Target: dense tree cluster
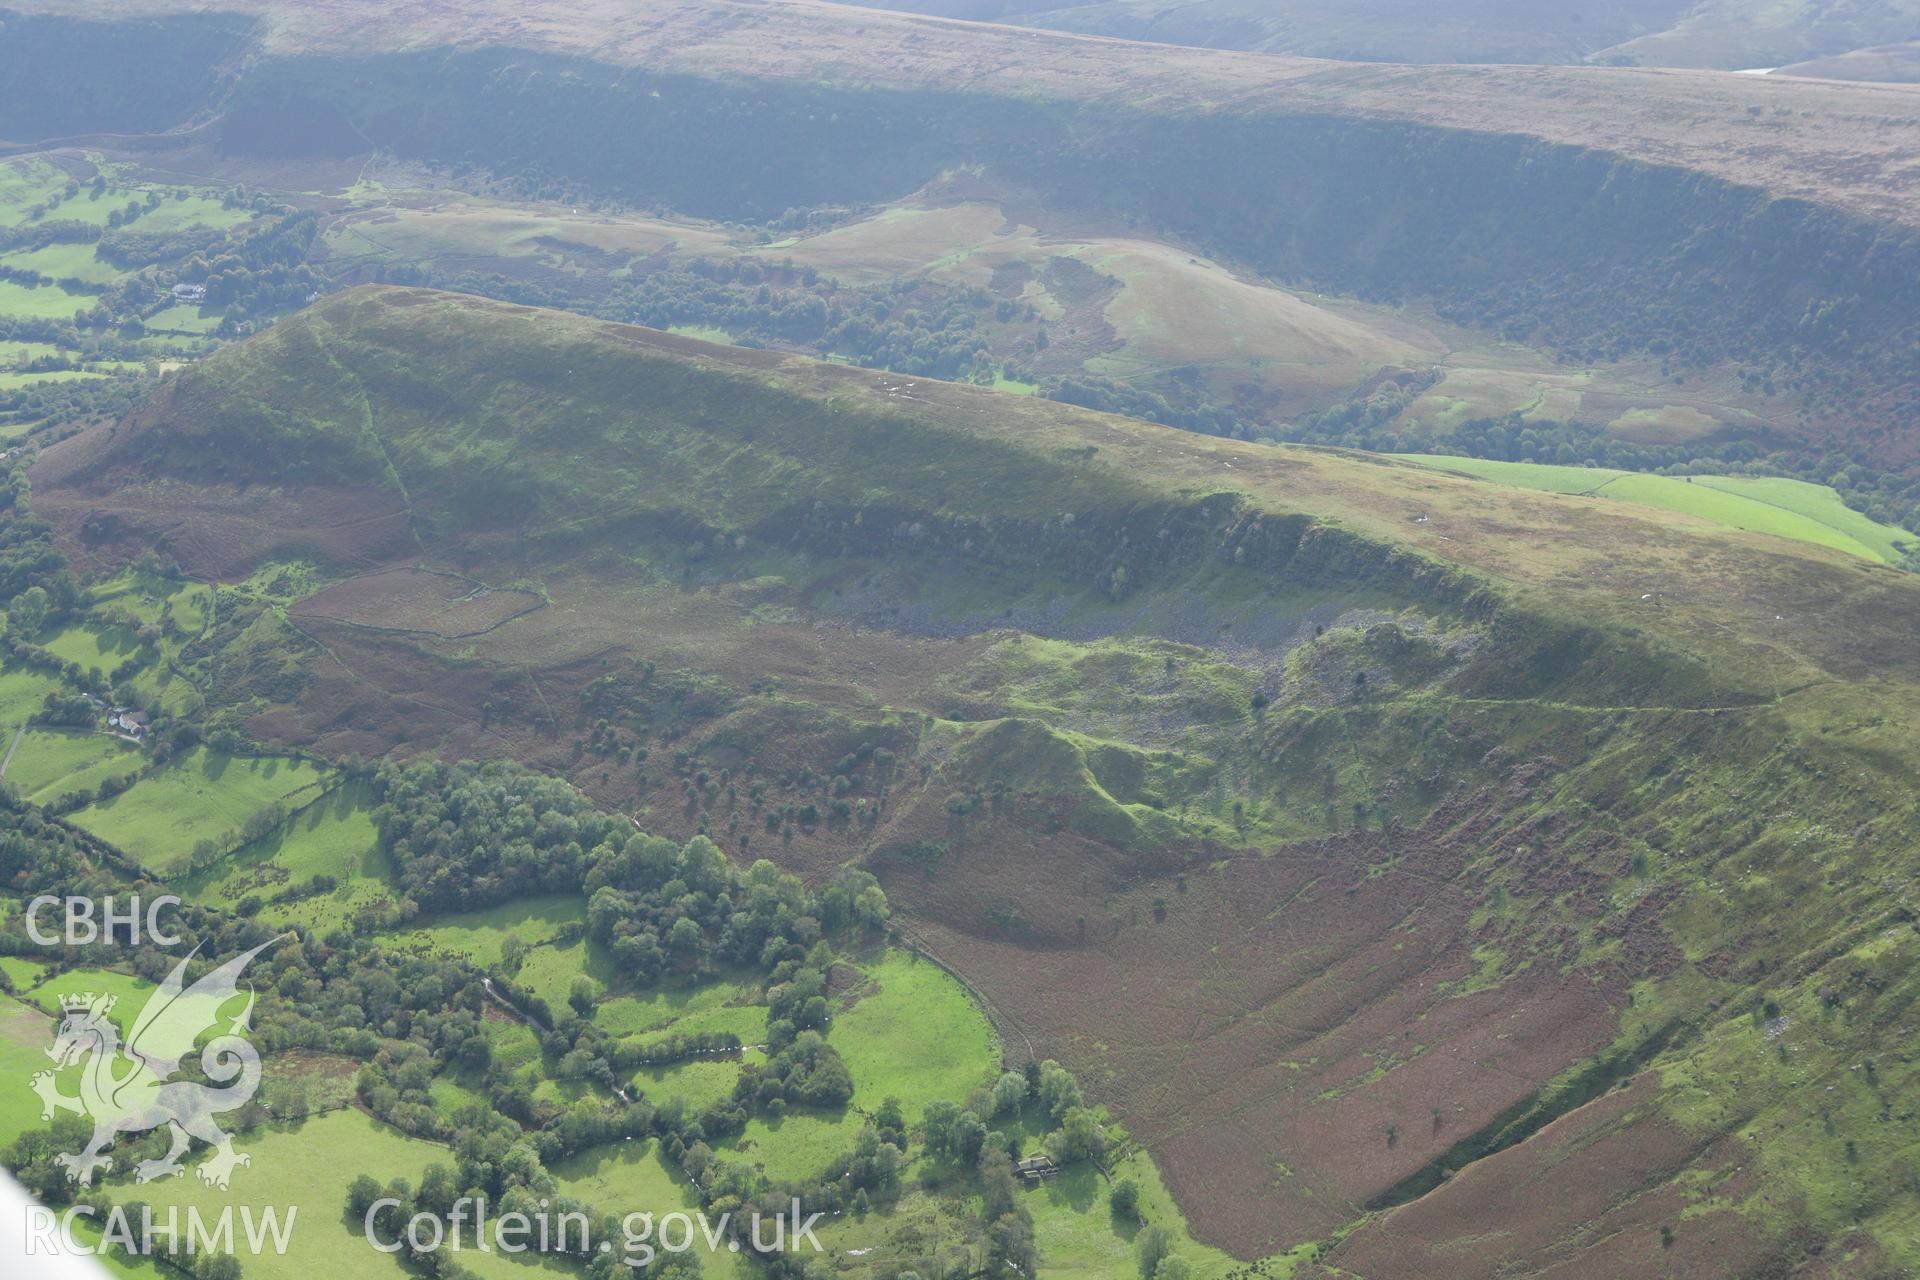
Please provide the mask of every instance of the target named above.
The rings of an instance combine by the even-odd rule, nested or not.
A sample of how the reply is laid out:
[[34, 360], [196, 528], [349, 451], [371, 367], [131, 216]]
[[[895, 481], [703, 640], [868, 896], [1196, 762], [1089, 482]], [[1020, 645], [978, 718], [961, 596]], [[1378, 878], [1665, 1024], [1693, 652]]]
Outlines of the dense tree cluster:
[[[85, 840], [0, 785], [0, 881], [15, 900], [26, 901], [39, 894], [73, 886], [90, 896], [106, 893], [115, 882], [114, 875]], [[0, 922], [0, 954], [21, 954], [35, 949], [25, 933], [23, 916], [16, 911]]]
[[[1025, 332], [1038, 333], [1038, 319], [1029, 304], [997, 300], [986, 291], [915, 278], [857, 286], [821, 275], [813, 268], [752, 259], [693, 260], [652, 265], [590, 297], [566, 286], [483, 272], [429, 272], [405, 267], [389, 270], [384, 277], [396, 283], [419, 283], [521, 303], [579, 311], [612, 320], [661, 328], [718, 328], [738, 345], [796, 347], [870, 367], [953, 380], [992, 377], [1006, 362], [1009, 346], [1033, 341]], [[1010, 325], [1016, 332], [995, 337], [990, 329]]]
[[625, 820], [600, 812], [564, 782], [504, 763], [453, 765], [431, 762], [412, 765], [382, 763], [367, 773], [378, 802], [374, 817], [380, 842], [394, 863], [394, 886], [402, 904], [403, 917], [486, 906], [533, 894], [579, 891], [592, 856], [619, 848], [634, 831]]
[[[0, 390], [0, 424], [32, 424], [44, 422], [71, 422], [94, 417], [115, 417], [124, 412], [152, 386], [152, 378], [143, 372], [118, 370], [102, 376], [83, 379], [29, 382], [14, 388]], [[64, 335], [74, 332], [70, 328], [8, 324], [0, 319], [0, 340], [51, 342], [80, 351], [85, 359], [120, 359], [131, 353], [116, 350], [112, 342], [93, 339], [67, 341]]]
[[[0, 479], [0, 598], [11, 617], [27, 594], [38, 589], [44, 610], [53, 611], [73, 607], [81, 597], [78, 585], [66, 571], [66, 558], [54, 547], [51, 527], [31, 513], [30, 490], [23, 463], [16, 462]], [[20, 628], [9, 628], [8, 635], [13, 635]]]
[[1042, 380], [1039, 393], [1054, 400], [1096, 410], [1126, 415], [1211, 435], [1245, 437], [1257, 428], [1229, 407], [1206, 401], [1200, 388], [1175, 382], [1163, 391], [1088, 374]]

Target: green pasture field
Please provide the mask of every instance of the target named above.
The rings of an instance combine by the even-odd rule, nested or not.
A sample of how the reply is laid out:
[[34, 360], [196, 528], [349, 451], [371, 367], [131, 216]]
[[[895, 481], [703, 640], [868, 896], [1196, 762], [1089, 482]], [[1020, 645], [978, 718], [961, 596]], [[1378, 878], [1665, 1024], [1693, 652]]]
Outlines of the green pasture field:
[[202, 335], [212, 332], [220, 324], [221, 316], [217, 314], [203, 314], [203, 309], [197, 304], [175, 304], [146, 318], [145, 325], [151, 331], [156, 331]]
[[556, 1010], [563, 1008], [570, 994], [574, 977], [583, 973], [592, 978], [604, 989], [618, 981], [619, 975], [611, 956], [598, 943], [582, 938], [568, 942], [536, 946], [529, 952], [514, 979], [521, 986], [544, 999]]
[[1390, 456], [1517, 487], [1572, 494], [1592, 494], [1700, 517], [1725, 527], [1754, 531], [1837, 549], [1878, 563], [1896, 563], [1901, 545], [1920, 545], [1920, 538], [1849, 509], [1832, 488], [1786, 478], [1702, 476], [1686, 477], [1624, 472], [1612, 469], [1495, 461], [1440, 455], [1398, 454]]
[[[22, 735], [5, 776], [23, 797], [36, 804], [46, 804], [61, 795], [77, 790], [97, 788], [105, 778], [136, 773], [144, 763], [143, 755], [127, 742], [111, 735], [84, 731], [34, 728]], [[5, 745], [0, 743], [0, 756], [5, 753]]]
[[62, 661], [75, 664], [83, 669], [97, 668], [109, 674], [138, 651], [138, 643], [134, 634], [124, 628], [106, 627], [91, 623], [80, 623], [68, 626], [40, 638], [37, 643]]
[[[341, 786], [296, 811], [274, 832], [234, 851], [228, 858], [182, 883], [182, 888], [196, 900], [228, 907], [254, 892], [268, 897], [281, 889], [324, 875], [334, 877], [342, 886], [337, 895], [360, 896], [352, 892], [364, 882], [381, 891], [392, 868], [385, 855], [377, 849], [377, 830], [372, 821], [371, 793], [362, 783]], [[332, 902], [332, 897], [284, 905], [268, 905], [263, 912], [270, 919], [307, 923], [318, 902]]]
[[40, 980], [46, 972], [46, 966], [23, 957], [6, 956], [0, 958], [0, 973], [4, 973], [16, 994], [25, 992]]
[[91, 296], [68, 293], [56, 285], [48, 284], [32, 287], [9, 280], [0, 280], [0, 316], [65, 321], [71, 320], [76, 313], [92, 309], [95, 301]]
[[[21, 1134], [44, 1127], [40, 1117], [40, 1100], [28, 1087], [34, 1075], [53, 1066], [44, 1051], [53, 1043], [55, 1024], [51, 1018], [14, 998], [0, 997], [0, 1148], [12, 1144]], [[70, 1068], [61, 1077], [62, 1091], [70, 1095], [76, 1092], [77, 1068]]]
[[540, 1047], [537, 1033], [528, 1024], [490, 1017], [483, 1025], [483, 1031], [492, 1049], [494, 1063], [508, 1070], [539, 1062]]
[[105, 373], [92, 370], [57, 370], [44, 372], [0, 372], [0, 390], [15, 390], [40, 384], [92, 380], [107, 377]]
[[110, 284], [129, 277], [134, 273], [97, 258], [94, 244], [56, 243], [29, 250], [18, 250], [0, 257], [0, 265], [17, 270], [31, 271], [54, 280], [71, 278], [94, 284]]
[[[590, 1204], [601, 1213], [623, 1217], [634, 1212], [650, 1212], [656, 1217], [676, 1211], [697, 1212], [699, 1199], [683, 1173], [667, 1164], [654, 1140], [636, 1140], [590, 1149], [557, 1162], [552, 1168], [561, 1192]], [[718, 1280], [745, 1280], [757, 1273], [745, 1259], [723, 1246], [710, 1252], [702, 1239], [696, 1247], [703, 1275]]]
[[997, 1037], [983, 1012], [956, 980], [933, 963], [900, 951], [889, 951], [877, 962], [863, 967], [864, 978], [877, 989], [860, 995], [851, 1007], [836, 1015], [828, 1039], [845, 1061], [854, 1081], [856, 1102], [871, 1109], [888, 1096], [899, 1098], [909, 1123], [917, 1122], [928, 1103], [941, 1099], [963, 1101], [976, 1086], [990, 1083], [997, 1077], [1000, 1059]]
[[100, 968], [78, 968], [46, 978], [29, 993], [27, 1000], [48, 1014], [58, 1014], [61, 998], [86, 994], [113, 996], [116, 1000], [110, 1016], [124, 1036], [152, 991], [156, 989], [154, 984], [133, 975]]
[[1807, 515], [1684, 478], [1634, 474], [1614, 480], [1600, 490], [1601, 496], [1639, 502], [1697, 516], [1731, 528], [1749, 530], [1834, 548], [1871, 560], [1884, 562], [1883, 557], [1855, 537]]
[[[1050, 1280], [1097, 1280], [1134, 1274], [1135, 1242], [1142, 1224], [1118, 1219], [1111, 1209], [1111, 1191], [1116, 1180], [1131, 1179], [1139, 1189], [1139, 1213], [1144, 1222], [1165, 1227], [1174, 1237], [1173, 1251], [1191, 1263], [1195, 1280], [1215, 1280], [1244, 1269], [1245, 1265], [1224, 1252], [1195, 1242], [1149, 1155], [1139, 1151], [1115, 1163], [1109, 1177], [1087, 1162], [1067, 1168], [1059, 1177], [1023, 1194], [1034, 1221], [1035, 1241], [1040, 1253], [1039, 1276]], [[1290, 1274], [1293, 1267], [1283, 1264], [1262, 1274], [1280, 1280]]]
[[129, 791], [77, 813], [71, 821], [150, 867], [161, 871], [182, 866], [199, 840], [234, 843], [245, 820], [271, 803], [292, 801], [302, 792], [322, 784], [327, 775], [306, 761], [275, 757], [242, 757], [197, 747], [144, 778]]
[[50, 343], [27, 341], [0, 340], [0, 369], [7, 369], [40, 358], [59, 355], [62, 349]]
[[0, 165], [0, 224], [17, 225], [26, 222], [32, 206], [53, 200], [60, 195], [68, 179], [67, 174], [49, 161], [38, 157], [27, 157]]
[[486, 1105], [486, 1097], [475, 1085], [466, 1082], [452, 1074], [443, 1072], [432, 1080], [428, 1089], [435, 1107], [443, 1116], [450, 1116], [469, 1105]]
[[593, 1020], [610, 1034], [643, 1038], [675, 1032], [735, 1031], [745, 1044], [757, 1042], [765, 1029], [765, 1007], [758, 1002], [758, 988], [726, 982], [712, 982], [695, 985], [682, 981], [669, 981], [637, 994], [608, 997], [597, 1005]]
[[[190, 1168], [184, 1176], [116, 1190], [116, 1199], [142, 1198], [163, 1214], [168, 1207], [195, 1207], [211, 1218], [230, 1205], [235, 1209], [237, 1234], [240, 1207], [251, 1206], [256, 1214], [270, 1206], [283, 1216], [289, 1206], [299, 1210], [286, 1254], [241, 1252], [247, 1280], [310, 1280], [319, 1276], [391, 1277], [398, 1280], [410, 1274], [393, 1255], [381, 1254], [367, 1243], [359, 1223], [348, 1220], [345, 1189], [363, 1172], [384, 1184], [397, 1176], [416, 1186], [428, 1164], [453, 1166], [453, 1155], [446, 1148], [401, 1134], [350, 1107], [290, 1124], [274, 1124], [236, 1135], [236, 1147], [250, 1156], [250, 1163], [235, 1170], [227, 1192], [205, 1185]], [[196, 1145], [196, 1168], [207, 1149]]]
[[490, 967], [500, 962], [502, 945], [512, 936], [531, 946], [546, 942], [584, 920], [585, 904], [576, 894], [557, 894], [524, 899], [485, 909], [438, 917], [429, 923], [387, 935], [396, 948], [422, 947], [461, 957], [481, 967]]
[[[738, 1158], [760, 1168], [773, 1181], [804, 1181], [817, 1177], [835, 1157], [852, 1148], [866, 1122], [859, 1113], [850, 1108], [827, 1111], [791, 1109], [778, 1118], [758, 1114], [749, 1120], [743, 1134], [714, 1145], [717, 1153], [732, 1158]], [[868, 1105], [868, 1099], [858, 1099], [861, 1105]]]
[[747, 1049], [736, 1055], [702, 1057], [671, 1065], [641, 1068], [631, 1077], [631, 1083], [656, 1105], [675, 1098], [682, 1100], [693, 1113], [730, 1096], [739, 1079], [742, 1066], [748, 1063], [765, 1063], [766, 1055], [761, 1050]]
[[196, 193], [190, 193], [183, 198], [169, 194], [157, 208], [145, 212], [132, 224], [135, 229], [147, 232], [179, 231], [197, 227], [210, 227], [229, 230], [251, 220], [254, 216], [250, 208], [226, 208], [220, 200]]
[[1721, 490], [1812, 519], [1875, 550], [1887, 562], [1897, 561], [1905, 549], [1920, 546], [1920, 535], [1884, 525], [1847, 506], [1832, 487], [1785, 477], [1767, 477], [1695, 476], [1693, 484]]
[[47, 694], [60, 688], [60, 682], [52, 675], [42, 671], [16, 665], [0, 667], [0, 726], [11, 730], [23, 724], [39, 711]]

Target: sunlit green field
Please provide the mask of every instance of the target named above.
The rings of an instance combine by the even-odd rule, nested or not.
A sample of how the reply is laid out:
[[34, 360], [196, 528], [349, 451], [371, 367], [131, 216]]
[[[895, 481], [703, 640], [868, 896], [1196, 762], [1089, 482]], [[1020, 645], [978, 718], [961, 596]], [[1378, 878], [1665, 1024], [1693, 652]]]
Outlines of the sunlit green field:
[[43, 384], [101, 380], [109, 375], [96, 370], [78, 370], [71, 369], [39, 372], [9, 371], [0, 373], [0, 390], [11, 391]]
[[[52, 1043], [55, 1023], [49, 1016], [13, 999], [0, 996], [0, 1147], [12, 1143], [23, 1133], [42, 1127], [39, 1099], [29, 1090], [29, 1081], [40, 1071], [52, 1069], [44, 1050]], [[69, 1094], [76, 1092], [70, 1078], [62, 1077], [62, 1090]]]
[[1920, 546], [1920, 536], [1879, 523], [1847, 506], [1832, 488], [1791, 478], [1771, 477], [1726, 477], [1704, 476], [1695, 478], [1693, 484], [1723, 491], [1812, 519], [1878, 552], [1882, 558], [1891, 561], [1899, 559], [1901, 546]]
[[831, 1037], [853, 1076], [856, 1098], [869, 1107], [890, 1096], [900, 1099], [909, 1123], [916, 1121], [928, 1103], [938, 1099], [964, 1099], [974, 1087], [990, 1083], [998, 1074], [999, 1054], [990, 1023], [959, 983], [934, 964], [899, 951], [888, 951], [881, 960], [862, 969], [867, 982], [875, 989], [858, 997], [850, 1009], [836, 1015]]
[[[653, 1141], [636, 1140], [592, 1149], [557, 1162], [553, 1170], [562, 1192], [592, 1204], [598, 1211], [620, 1215], [647, 1211], [657, 1216], [676, 1211], [698, 1211], [700, 1200], [683, 1173], [666, 1162]], [[703, 1275], [722, 1280], [743, 1279], [755, 1274], [750, 1264], [723, 1245], [716, 1251], [709, 1251], [702, 1240], [697, 1249]]]
[[[70, 791], [97, 788], [105, 778], [135, 773], [144, 765], [144, 758], [137, 748], [113, 735], [83, 731], [34, 728], [22, 736], [6, 772], [6, 780], [32, 803], [45, 804]], [[0, 754], [4, 754], [5, 744], [0, 742]]]
[[1707, 476], [1684, 477], [1624, 472], [1612, 469], [1498, 461], [1440, 455], [1402, 454], [1390, 456], [1517, 487], [1569, 494], [1595, 495], [1692, 515], [1726, 527], [1769, 534], [1831, 548], [1877, 562], [1893, 563], [1901, 559], [1901, 546], [1920, 547], [1920, 537], [1877, 522], [1847, 507], [1832, 488], [1793, 479]]
[[62, 661], [72, 663], [84, 669], [98, 668], [107, 673], [134, 655], [138, 648], [137, 640], [130, 631], [85, 623], [66, 627], [38, 638], [37, 643]]
[[561, 1007], [569, 996], [574, 977], [583, 974], [593, 978], [603, 989], [612, 985], [619, 977], [611, 958], [600, 945], [585, 939], [577, 939], [570, 942], [537, 946], [530, 951], [515, 978], [518, 983], [556, 1008]]
[[[206, 1185], [193, 1173], [197, 1158], [184, 1176], [146, 1184], [136, 1194], [163, 1213], [168, 1206], [197, 1207], [203, 1214], [217, 1216], [225, 1206], [251, 1206], [256, 1214], [271, 1205], [284, 1217], [289, 1206], [299, 1210], [286, 1253], [240, 1251], [247, 1280], [308, 1280], [317, 1276], [403, 1277], [409, 1274], [393, 1256], [378, 1252], [367, 1243], [359, 1223], [348, 1220], [345, 1188], [363, 1172], [384, 1183], [398, 1176], [416, 1186], [429, 1163], [452, 1164], [452, 1154], [442, 1147], [401, 1134], [355, 1109], [344, 1109], [291, 1124], [278, 1124], [239, 1135], [235, 1146], [249, 1155], [251, 1163], [235, 1170], [227, 1192]], [[130, 1187], [115, 1198], [134, 1198]], [[204, 1158], [205, 1148], [196, 1147], [196, 1156]]]
[[602, 1000], [594, 1011], [594, 1021], [613, 1035], [647, 1037], [670, 1033], [733, 1032], [745, 1043], [755, 1043], [765, 1030], [765, 1009], [757, 1003], [757, 990], [723, 981], [696, 985], [671, 981], [637, 994], [623, 994]]
[[[154, 988], [154, 984], [135, 976], [115, 970], [96, 968], [79, 968], [46, 977], [28, 996], [30, 1002], [50, 1014], [58, 1012], [62, 997], [86, 995], [110, 995], [116, 1000], [109, 1017], [125, 1035]], [[43, 927], [57, 927], [57, 922], [49, 918], [43, 920]]]
[[23, 724], [40, 710], [46, 695], [59, 687], [59, 682], [47, 672], [19, 666], [0, 666], [0, 725], [10, 730]]
[[388, 935], [393, 946], [427, 949], [461, 957], [480, 967], [489, 967], [500, 962], [502, 945], [512, 936], [530, 946], [550, 940], [569, 926], [578, 926], [584, 918], [584, 903], [577, 895], [544, 895], [475, 911], [439, 917], [422, 926]]
[[55, 280], [71, 278], [94, 284], [110, 284], [133, 273], [98, 258], [92, 244], [57, 243], [30, 250], [19, 250], [0, 257], [0, 265], [17, 270], [31, 271]]
[[[296, 924], [319, 931], [345, 925], [356, 910], [374, 900], [387, 897], [386, 880], [392, 869], [386, 854], [377, 847], [378, 832], [372, 820], [371, 796], [364, 784], [346, 784], [299, 808], [277, 830], [240, 848], [210, 868], [177, 882], [182, 891], [193, 900], [229, 908], [251, 895], [263, 899], [262, 918], [277, 924]], [[286, 903], [273, 903], [273, 895], [318, 876], [330, 876], [340, 884], [334, 892]]]
[[682, 1099], [691, 1111], [695, 1112], [729, 1097], [740, 1077], [742, 1061], [764, 1059], [764, 1054], [748, 1051], [739, 1056], [701, 1058], [667, 1066], [639, 1068], [630, 1082], [649, 1100], [657, 1105], [673, 1098]]
[[272, 803], [287, 801], [324, 781], [326, 775], [308, 762], [275, 757], [239, 757], [199, 747], [144, 778], [133, 789], [74, 814], [72, 821], [146, 865], [161, 869], [181, 866], [201, 839], [232, 846], [247, 819]]
[[203, 308], [197, 305], [178, 304], [162, 310], [147, 318], [146, 323], [149, 330], [193, 334], [207, 334], [218, 327], [221, 317], [216, 314], [203, 314]]
[[71, 320], [77, 312], [89, 310], [94, 304], [94, 299], [88, 295], [70, 294], [56, 285], [48, 284], [32, 287], [9, 280], [0, 280], [0, 315], [49, 320]]

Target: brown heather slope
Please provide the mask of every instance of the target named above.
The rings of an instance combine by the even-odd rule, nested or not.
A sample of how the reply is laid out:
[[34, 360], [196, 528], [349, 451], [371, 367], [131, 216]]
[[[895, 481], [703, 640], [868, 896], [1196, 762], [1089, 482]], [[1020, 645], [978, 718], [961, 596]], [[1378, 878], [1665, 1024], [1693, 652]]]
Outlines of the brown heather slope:
[[[201, 663], [218, 713], [267, 737], [336, 750], [517, 757], [550, 769], [667, 835], [709, 830], [739, 857], [769, 856], [812, 877], [859, 859], [883, 878], [901, 925], [985, 994], [1010, 1051], [1061, 1057], [1154, 1154], [1199, 1235], [1249, 1259], [1316, 1242], [1341, 1276], [1702, 1275], [1877, 1274], [1858, 1259], [1912, 1260], [1916, 976], [1914, 778], [1920, 775], [1920, 579], [1804, 546], [1582, 498], [1508, 490], [1352, 453], [1218, 441], [1075, 408], [422, 290], [365, 288], [338, 295], [182, 373], [134, 415], [49, 448], [33, 469], [35, 505], [85, 566], [107, 569], [153, 544], [229, 582], [276, 555], [317, 563], [316, 591], [277, 614], [231, 591]], [[611, 759], [601, 721], [647, 757]], [[455, 571], [510, 598], [462, 592]]]
[[[1585, 497], [1496, 486], [1363, 453], [1226, 440], [987, 389], [703, 342], [652, 330], [459, 295], [376, 286], [349, 290], [185, 374], [114, 436], [108, 457], [120, 459], [164, 427], [177, 460], [186, 446], [176, 433], [206, 428], [211, 406], [230, 417], [228, 378], [244, 386], [304, 334], [343, 329], [372, 347], [433, 340], [440, 365], [426, 374], [429, 397], [444, 396], [461, 368], [486, 378], [495, 344], [538, 341], [557, 359], [576, 345], [754, 380], [771, 378], [783, 393], [830, 403], [840, 412], [898, 417], [1021, 452], [1090, 450], [1088, 472], [1122, 478], [1146, 495], [1193, 498], [1218, 493], [1246, 495], [1274, 514], [1307, 512], [1425, 561], [1433, 572], [1453, 565], [1500, 584], [1545, 609], [1636, 629], [1706, 660], [1719, 687], [1772, 693], [1821, 679], [1920, 681], [1920, 655], [1907, 643], [1920, 607], [1920, 581], [1896, 570], [1805, 544], [1718, 527], [1692, 517]], [[46, 454], [35, 473], [59, 490], [99, 432]], [[257, 503], [255, 534], [271, 540], [288, 521], [274, 503]], [[380, 547], [392, 537], [381, 518], [355, 507], [339, 525], [374, 530]], [[935, 490], [938, 507], [975, 511], [986, 494]], [[105, 512], [137, 496], [88, 491], [89, 511]], [[458, 328], [459, 341], [421, 329], [423, 311]], [[182, 466], [241, 466], [243, 461], [187, 453]], [[275, 391], [294, 395], [300, 370], [290, 369]], [[203, 567], [225, 577], [239, 564], [215, 560]], [[77, 478], [109, 474], [90, 458]], [[72, 501], [48, 494], [39, 503], [45, 512]], [[231, 432], [249, 430], [243, 413], [222, 425]], [[1849, 625], [1837, 628], [1831, 611], [1844, 602]], [[260, 458], [270, 477], [290, 460]]]
[[1920, 93], [1905, 86], [1781, 80], [1693, 70], [1342, 63], [1110, 40], [791, 0], [683, 0], [531, 5], [514, 0], [369, 5], [359, 0], [225, 0], [212, 6], [169, 0], [9, 0], [10, 11], [117, 21], [185, 14], [234, 14], [256, 18], [265, 53], [357, 57], [440, 46], [468, 50], [490, 46], [589, 58], [605, 64], [712, 77], [751, 77], [799, 84], [907, 88], [1230, 113], [1313, 112], [1533, 137], [1681, 168], [1890, 221], [1920, 226]]

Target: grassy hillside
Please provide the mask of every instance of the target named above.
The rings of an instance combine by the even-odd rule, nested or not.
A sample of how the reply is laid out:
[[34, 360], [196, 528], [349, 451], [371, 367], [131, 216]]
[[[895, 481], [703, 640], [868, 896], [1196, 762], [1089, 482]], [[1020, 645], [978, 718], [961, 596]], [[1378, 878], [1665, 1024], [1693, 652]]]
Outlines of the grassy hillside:
[[[1899, 1008], [1914, 984], [1883, 878], [1910, 864], [1920, 585], [1866, 556], [1581, 491], [1645, 478], [1505, 469], [1502, 484], [1367, 454], [1217, 440], [986, 389], [853, 369], [421, 289], [346, 292], [183, 373], [135, 416], [47, 449], [33, 471], [36, 509], [102, 567], [151, 545], [234, 582], [183, 659], [240, 677], [211, 696], [213, 721], [333, 754], [395, 751], [519, 758], [653, 830], [823, 878], [852, 861], [881, 877], [903, 936], [966, 978], [1005, 1048], [1066, 1060], [1134, 1135], [1206, 1248], [1383, 1276], [1429, 1274], [1465, 1247], [1490, 1271], [1534, 1266], [1597, 1215], [1573, 1256], [1604, 1270], [1628, 1240], [1678, 1275], [1711, 1274], [1730, 1238], [1753, 1268], [1803, 1257], [1808, 1238], [1905, 1259], [1908, 1136], [1871, 1118], [1908, 1097]], [[528, 946], [516, 980], [558, 1008], [581, 976], [609, 1035], [737, 1028], [737, 997], [624, 991], [611, 955], [545, 906], [401, 922], [349, 803], [292, 822], [208, 876], [206, 901], [262, 893], [325, 866], [340, 882], [268, 916], [388, 929], [398, 945], [489, 959]], [[975, 1037], [974, 1014], [929, 975], [883, 963], [837, 979], [853, 1076], [884, 1091], [909, 1009]], [[769, 1171], [814, 1172], [844, 1133], [832, 1111], [752, 1121], [725, 1153]], [[492, 1053], [544, 1101], [580, 1096], [581, 1084], [550, 1078], [526, 1028], [495, 1028]], [[1693, 491], [1814, 522], [1843, 519], [1816, 492], [1695, 482]], [[693, 1062], [639, 1070], [640, 1089], [714, 1100], [744, 1066]], [[847, 1238], [896, 1258], [942, 1211], [907, 1198]], [[1035, 1228], [1096, 1271], [1126, 1237], [1034, 1210]], [[1546, 1166], [1571, 1189], [1516, 1218], [1499, 1188]], [[456, 571], [464, 609], [511, 594], [488, 630], [444, 625]], [[964, 1057], [922, 1072], [966, 1088]], [[1643, 1154], [1620, 1165], [1593, 1125]], [[1793, 1205], [1754, 1228], [1743, 1205]], [[1757, 1052], [1767, 1076], [1725, 1065]]]

